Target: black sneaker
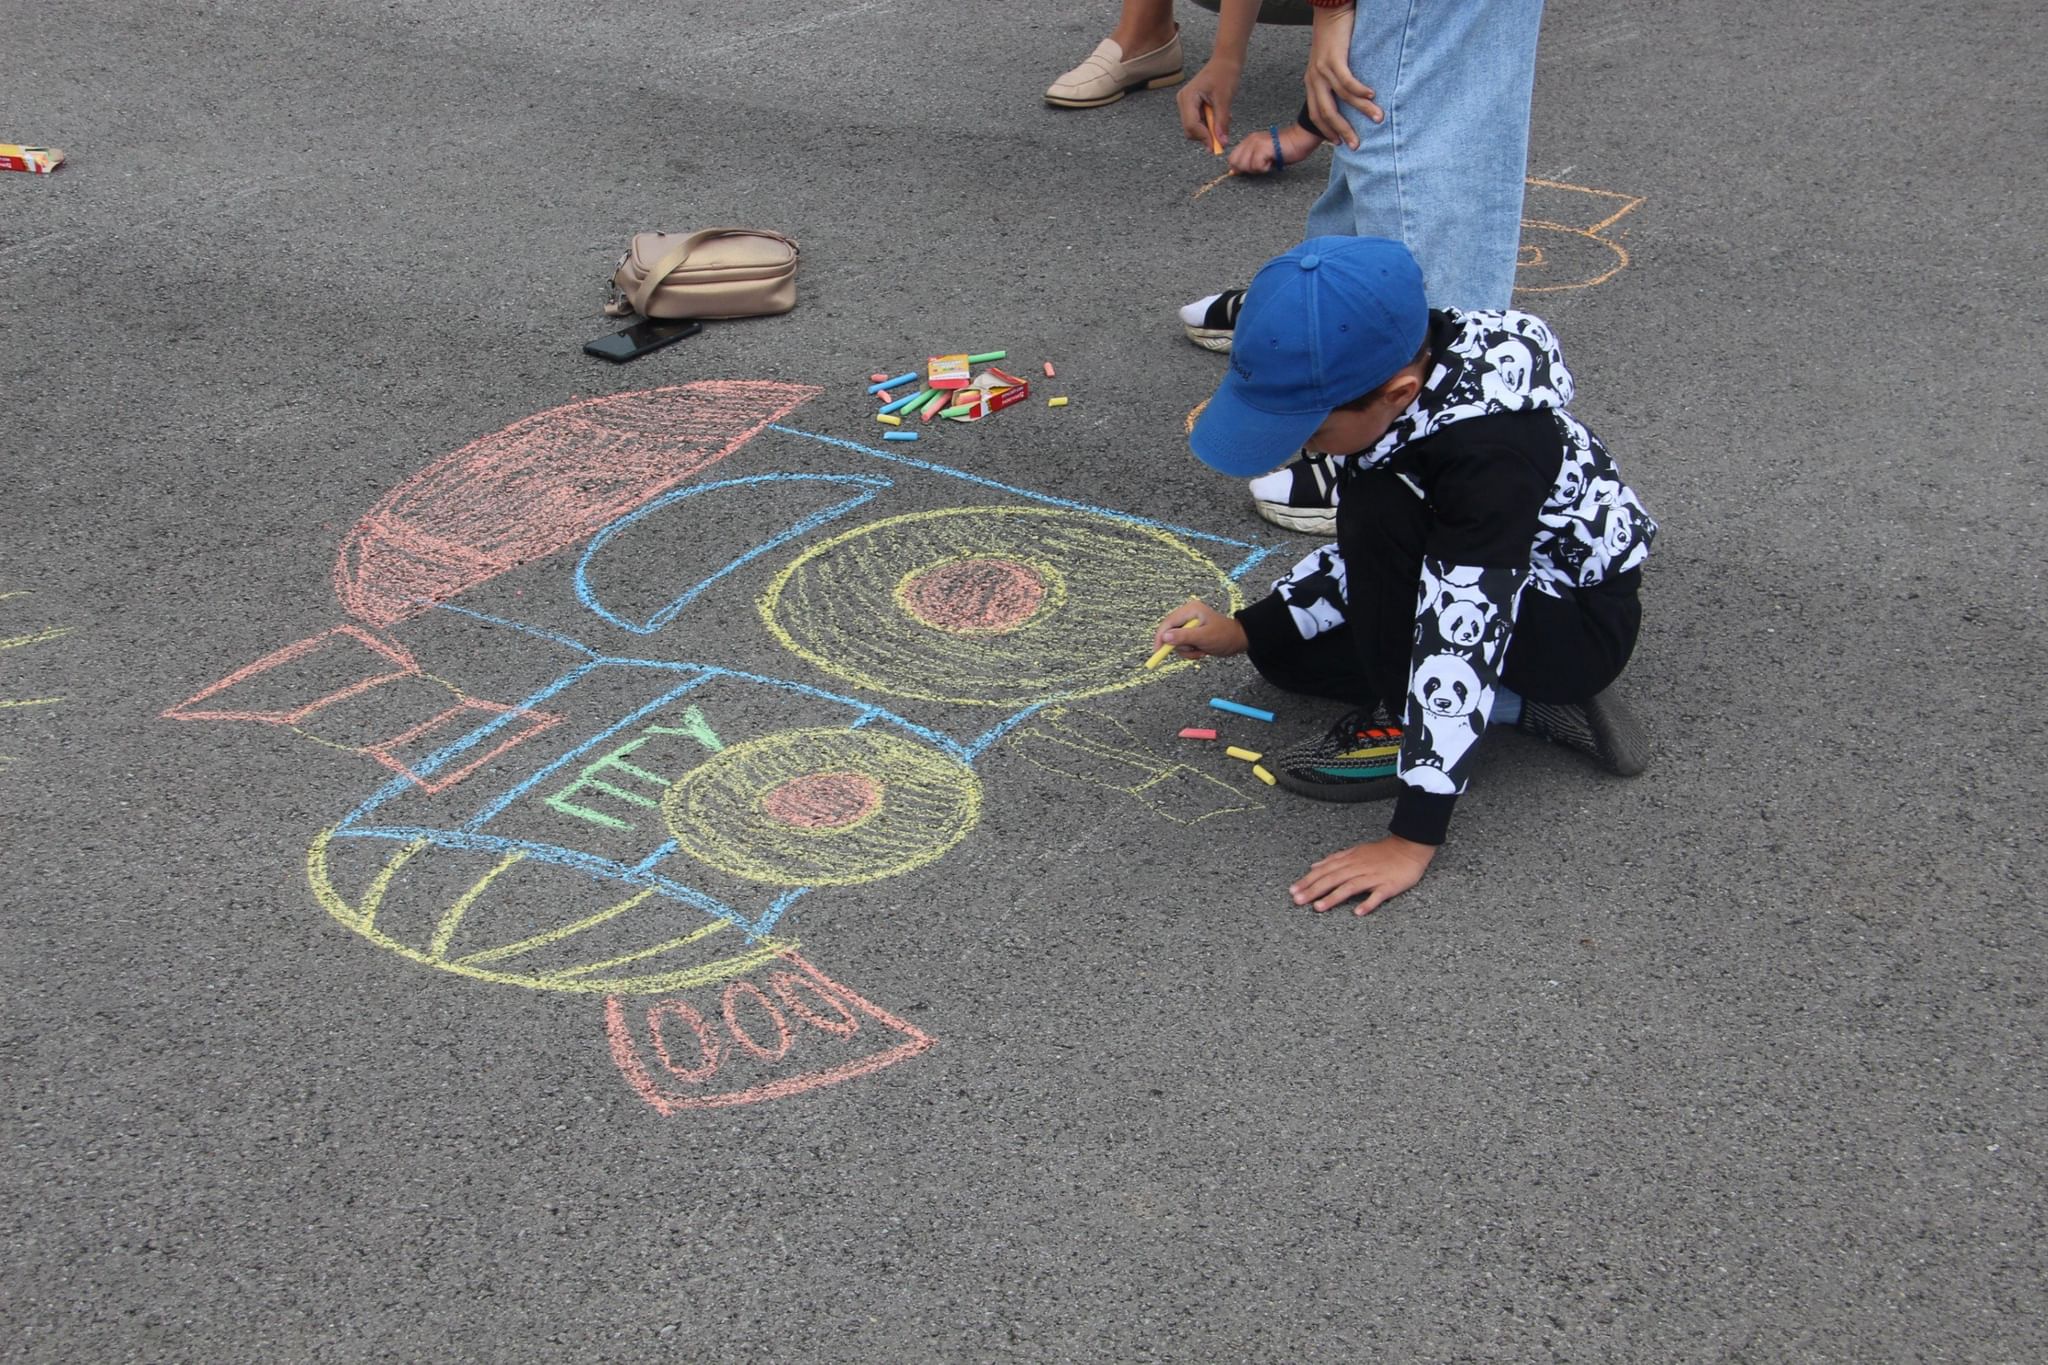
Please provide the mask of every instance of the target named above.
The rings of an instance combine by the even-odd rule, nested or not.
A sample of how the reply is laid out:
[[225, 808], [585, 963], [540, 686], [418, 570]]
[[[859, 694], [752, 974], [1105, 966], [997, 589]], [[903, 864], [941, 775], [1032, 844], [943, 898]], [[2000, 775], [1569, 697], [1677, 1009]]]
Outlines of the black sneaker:
[[1241, 289], [1230, 289], [1183, 306], [1179, 312], [1186, 334], [1196, 345], [1215, 352], [1227, 353], [1231, 347], [1233, 333], [1246, 291]]
[[1305, 534], [1335, 536], [1338, 470], [1333, 456], [1303, 451], [1296, 460], [1280, 469], [1251, 480], [1249, 485], [1258, 515], [1273, 524]]
[[1398, 794], [1402, 785], [1397, 775], [1402, 729], [1387, 722], [1383, 712], [1359, 710], [1344, 715], [1322, 734], [1265, 757], [1263, 764], [1282, 788], [1320, 801], [1357, 802], [1388, 798]]
[[1619, 776], [1636, 776], [1647, 768], [1651, 754], [1650, 736], [1642, 720], [1610, 689], [1583, 703], [1565, 704], [1524, 701], [1522, 715], [1514, 728], [1523, 732], [1585, 753], [1607, 772]]

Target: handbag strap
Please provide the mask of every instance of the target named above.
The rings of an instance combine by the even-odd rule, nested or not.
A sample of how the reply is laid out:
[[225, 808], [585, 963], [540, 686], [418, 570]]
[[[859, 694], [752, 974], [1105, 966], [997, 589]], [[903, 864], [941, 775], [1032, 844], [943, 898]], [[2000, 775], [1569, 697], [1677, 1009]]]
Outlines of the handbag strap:
[[788, 245], [794, 254], [798, 249], [797, 243], [782, 234], [767, 230], [732, 227], [713, 227], [689, 233], [655, 260], [642, 281], [634, 290], [631, 299], [634, 311], [646, 316], [646, 306], [662, 283], [686, 262], [691, 253], [706, 241], [723, 236], [754, 236], [772, 238]]

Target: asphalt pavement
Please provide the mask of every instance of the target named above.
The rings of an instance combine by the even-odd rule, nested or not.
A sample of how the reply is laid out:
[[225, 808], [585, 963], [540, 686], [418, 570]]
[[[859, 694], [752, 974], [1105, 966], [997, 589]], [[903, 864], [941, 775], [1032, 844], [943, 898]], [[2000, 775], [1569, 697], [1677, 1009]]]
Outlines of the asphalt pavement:
[[[1108, 5], [347, 3], [0, 3], [0, 139], [64, 148], [56, 175], [0, 174], [0, 867], [6, 1105], [0, 1354], [19, 1360], [2025, 1361], [2048, 1357], [2043, 1319], [2042, 464], [2048, 35], [2021, 4], [1552, 5], [1538, 62], [1521, 303], [1555, 324], [1592, 425], [1661, 523], [1628, 690], [1655, 729], [1656, 765], [1631, 782], [1512, 736], [1490, 747], [1428, 880], [1372, 917], [1301, 911], [1285, 889], [1314, 859], [1381, 829], [1382, 810], [1300, 802], [1178, 730], [1206, 724], [1257, 750], [1315, 731], [1334, 708], [1277, 693], [1228, 661], [1145, 672], [1136, 609], [1180, 590], [1254, 594], [1313, 542], [1276, 531], [1186, 451], [1183, 423], [1224, 370], [1182, 337], [1173, 310], [1294, 243], [1326, 162], [1248, 183], [1177, 134], [1170, 91], [1083, 113], [1047, 108], [1041, 90], [1106, 32]], [[773, 227], [801, 240], [800, 304], [615, 368], [578, 353], [629, 233], [725, 224]], [[1035, 390], [1018, 408], [885, 446], [865, 385], [943, 351], [998, 349]], [[1236, 103], [1240, 130], [1292, 117], [1305, 36], [1261, 30]], [[1270, 726], [1210, 710], [1218, 694], [1275, 710]], [[1191, 52], [1207, 53], [1214, 17], [1181, 7]]]

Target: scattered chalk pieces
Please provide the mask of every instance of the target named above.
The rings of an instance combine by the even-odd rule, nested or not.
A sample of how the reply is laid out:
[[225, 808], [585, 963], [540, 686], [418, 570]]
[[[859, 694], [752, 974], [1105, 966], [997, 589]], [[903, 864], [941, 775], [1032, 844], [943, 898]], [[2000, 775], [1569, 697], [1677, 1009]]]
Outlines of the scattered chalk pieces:
[[888, 389], [882, 389], [877, 396], [882, 399], [885, 404], [894, 403], [894, 396]]
[[1228, 746], [1225, 751], [1228, 756], [1256, 764], [1263, 756], [1261, 752], [1248, 750], [1237, 746]]
[[892, 431], [883, 433], [884, 440], [895, 441], [918, 441], [919, 433], [912, 431]]
[[870, 381], [874, 383], [886, 383], [890, 377], [885, 374], [878, 372], [870, 375]]
[[921, 392], [896, 399], [883, 407], [879, 412], [886, 414], [913, 407], [930, 395]]
[[900, 426], [902, 418], [886, 413], [878, 413], [875, 418], [878, 422], [892, 426]]
[[988, 352], [968, 355], [966, 359], [969, 364], [980, 364], [992, 362], [1006, 358], [1007, 350], [997, 350]]
[[1186, 738], [1213, 741], [1218, 737], [1216, 729], [1193, 727], [1182, 728], [1178, 733], [1179, 737]]
[[1056, 372], [1052, 363], [1048, 361], [1044, 363], [1043, 367], [1045, 376], [1049, 378], [1056, 377]]
[[1068, 398], [1063, 396], [1049, 398], [1046, 405], [1050, 408], [1056, 408], [1068, 406]]
[[913, 371], [892, 377], [886, 377], [871, 384], [867, 391], [870, 395], [879, 393], [883, 390], [914, 381], [918, 378], [917, 372]]
[[1269, 786], [1276, 785], [1276, 780], [1272, 774], [1262, 766], [1255, 763], [1252, 769], [1253, 773], [1264, 783]]
[[1212, 698], [1209, 703], [1212, 708], [1243, 716], [1252, 719], [1268, 722], [1274, 721], [1275, 717], [1273, 712], [1257, 708], [1220, 698]]

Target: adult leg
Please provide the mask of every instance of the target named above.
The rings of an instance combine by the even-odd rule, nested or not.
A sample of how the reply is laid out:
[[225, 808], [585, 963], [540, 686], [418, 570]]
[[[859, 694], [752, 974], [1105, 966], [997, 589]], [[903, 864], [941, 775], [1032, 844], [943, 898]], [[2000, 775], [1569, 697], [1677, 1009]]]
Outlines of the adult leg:
[[1109, 37], [1127, 54], [1147, 53], [1170, 42], [1178, 31], [1172, 16], [1172, 0], [1123, 0], [1119, 22]]
[[1386, 120], [1377, 126], [1347, 107], [1345, 112], [1361, 142], [1356, 150], [1335, 145], [1329, 185], [1309, 213], [1307, 235], [1362, 235], [1394, 238], [1407, 244], [1422, 266], [1431, 306], [1492, 310], [1509, 306], [1519, 248], [1521, 206], [1541, 0], [1380, 0], [1360, 6], [1354, 24], [1350, 69], [1376, 92]]

